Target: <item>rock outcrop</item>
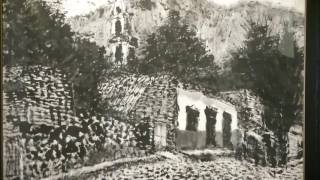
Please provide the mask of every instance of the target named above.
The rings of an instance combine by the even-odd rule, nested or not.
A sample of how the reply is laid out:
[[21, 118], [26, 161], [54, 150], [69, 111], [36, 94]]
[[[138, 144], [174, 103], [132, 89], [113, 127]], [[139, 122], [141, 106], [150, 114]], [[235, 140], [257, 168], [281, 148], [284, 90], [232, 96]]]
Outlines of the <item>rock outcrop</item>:
[[[282, 35], [285, 27], [292, 31], [300, 47], [304, 45], [304, 21], [303, 14], [285, 8], [270, 6], [267, 4], [256, 2], [243, 2], [233, 6], [229, 7], [220, 6], [204, 0], [191, 1], [191, 0], [134, 0], [132, 1], [124, 1], [129, 20], [124, 24], [125, 28], [130, 29], [130, 33], [139, 39], [140, 47], [143, 47], [146, 37], [155, 31], [155, 29], [164, 23], [170, 9], [174, 9], [179, 11], [183, 19], [189, 24], [196, 29], [197, 35], [200, 38], [206, 43], [207, 47], [215, 57], [216, 61], [222, 64], [229, 58], [230, 52], [242, 46], [248, 30], [248, 21], [252, 20], [263, 23], [267, 20], [270, 25], [272, 33]], [[93, 35], [89, 37], [99, 45], [109, 47], [109, 41], [111, 37], [111, 16], [113, 3], [107, 4], [106, 2], [106, 6], [100, 8], [95, 11], [88, 14], [69, 18], [68, 21], [74, 31], [82, 34]], [[151, 4], [140, 3], [143, 1], [147, 1]]]

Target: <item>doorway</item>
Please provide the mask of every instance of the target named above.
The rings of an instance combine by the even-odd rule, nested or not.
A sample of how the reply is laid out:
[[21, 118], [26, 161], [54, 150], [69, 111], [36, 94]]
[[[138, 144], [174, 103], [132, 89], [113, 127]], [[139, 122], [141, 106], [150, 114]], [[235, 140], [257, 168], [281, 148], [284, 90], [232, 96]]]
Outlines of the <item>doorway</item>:
[[198, 127], [199, 119], [199, 114], [200, 114], [198, 110], [193, 108], [190, 106], [186, 106], [187, 119], [185, 120], [187, 121], [186, 124], [186, 130], [191, 131], [197, 131]]

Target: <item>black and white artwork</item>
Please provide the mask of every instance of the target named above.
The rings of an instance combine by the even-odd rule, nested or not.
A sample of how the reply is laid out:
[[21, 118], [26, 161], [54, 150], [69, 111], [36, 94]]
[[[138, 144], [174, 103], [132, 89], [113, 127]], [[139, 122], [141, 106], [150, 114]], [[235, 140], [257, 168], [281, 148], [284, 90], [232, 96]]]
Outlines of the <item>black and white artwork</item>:
[[2, 95], [3, 99], [3, 178], [10, 180], [31, 180], [35, 179], [58, 180], [124, 180], [139, 179], [174, 180], [183, 179], [232, 180], [267, 180], [276, 179], [303, 180], [303, 114], [305, 1], [301, 0], [4, 0], [3, 5], [3, 85]]

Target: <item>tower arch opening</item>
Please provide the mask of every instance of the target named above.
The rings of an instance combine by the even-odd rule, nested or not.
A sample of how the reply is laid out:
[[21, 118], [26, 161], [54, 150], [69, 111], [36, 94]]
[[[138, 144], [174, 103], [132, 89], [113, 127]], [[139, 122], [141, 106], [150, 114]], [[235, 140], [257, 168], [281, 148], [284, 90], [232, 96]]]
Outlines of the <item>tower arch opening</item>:
[[116, 20], [115, 25], [115, 33], [118, 37], [122, 32], [122, 27], [121, 22], [118, 18], [118, 20]]
[[122, 11], [120, 7], [118, 6], [117, 5], [116, 10], [117, 14], [120, 14]]
[[122, 63], [123, 59], [123, 55], [122, 44], [120, 44], [116, 47], [115, 56], [115, 62], [118, 63]]

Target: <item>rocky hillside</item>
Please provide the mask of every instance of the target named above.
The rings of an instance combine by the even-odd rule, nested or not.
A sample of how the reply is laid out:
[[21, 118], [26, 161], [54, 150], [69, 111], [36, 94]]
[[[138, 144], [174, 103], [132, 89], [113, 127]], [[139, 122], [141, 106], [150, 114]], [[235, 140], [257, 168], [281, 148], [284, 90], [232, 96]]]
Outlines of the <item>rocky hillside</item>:
[[[124, 1], [129, 21], [124, 27], [130, 29], [131, 34], [139, 38], [140, 48], [143, 44], [146, 36], [151, 33], [164, 22], [170, 9], [179, 10], [182, 17], [184, 17], [185, 21], [196, 28], [198, 36], [205, 41], [208, 48], [216, 57], [217, 62], [223, 62], [229, 57], [230, 51], [241, 46], [248, 30], [248, 20], [264, 22], [267, 18], [272, 28], [272, 33], [282, 34], [285, 25], [288, 25], [290, 30], [294, 33], [300, 47], [302, 47], [304, 40], [304, 21], [303, 14], [296, 12], [292, 10], [257, 2], [242, 2], [230, 7], [220, 6], [204, 0], [134, 0], [130, 1]], [[68, 20], [74, 31], [84, 34], [91, 34], [94, 41], [101, 45], [108, 47], [108, 42], [111, 37], [111, 16], [113, 7], [113, 3], [106, 3], [106, 5], [86, 15], [73, 17]]]

